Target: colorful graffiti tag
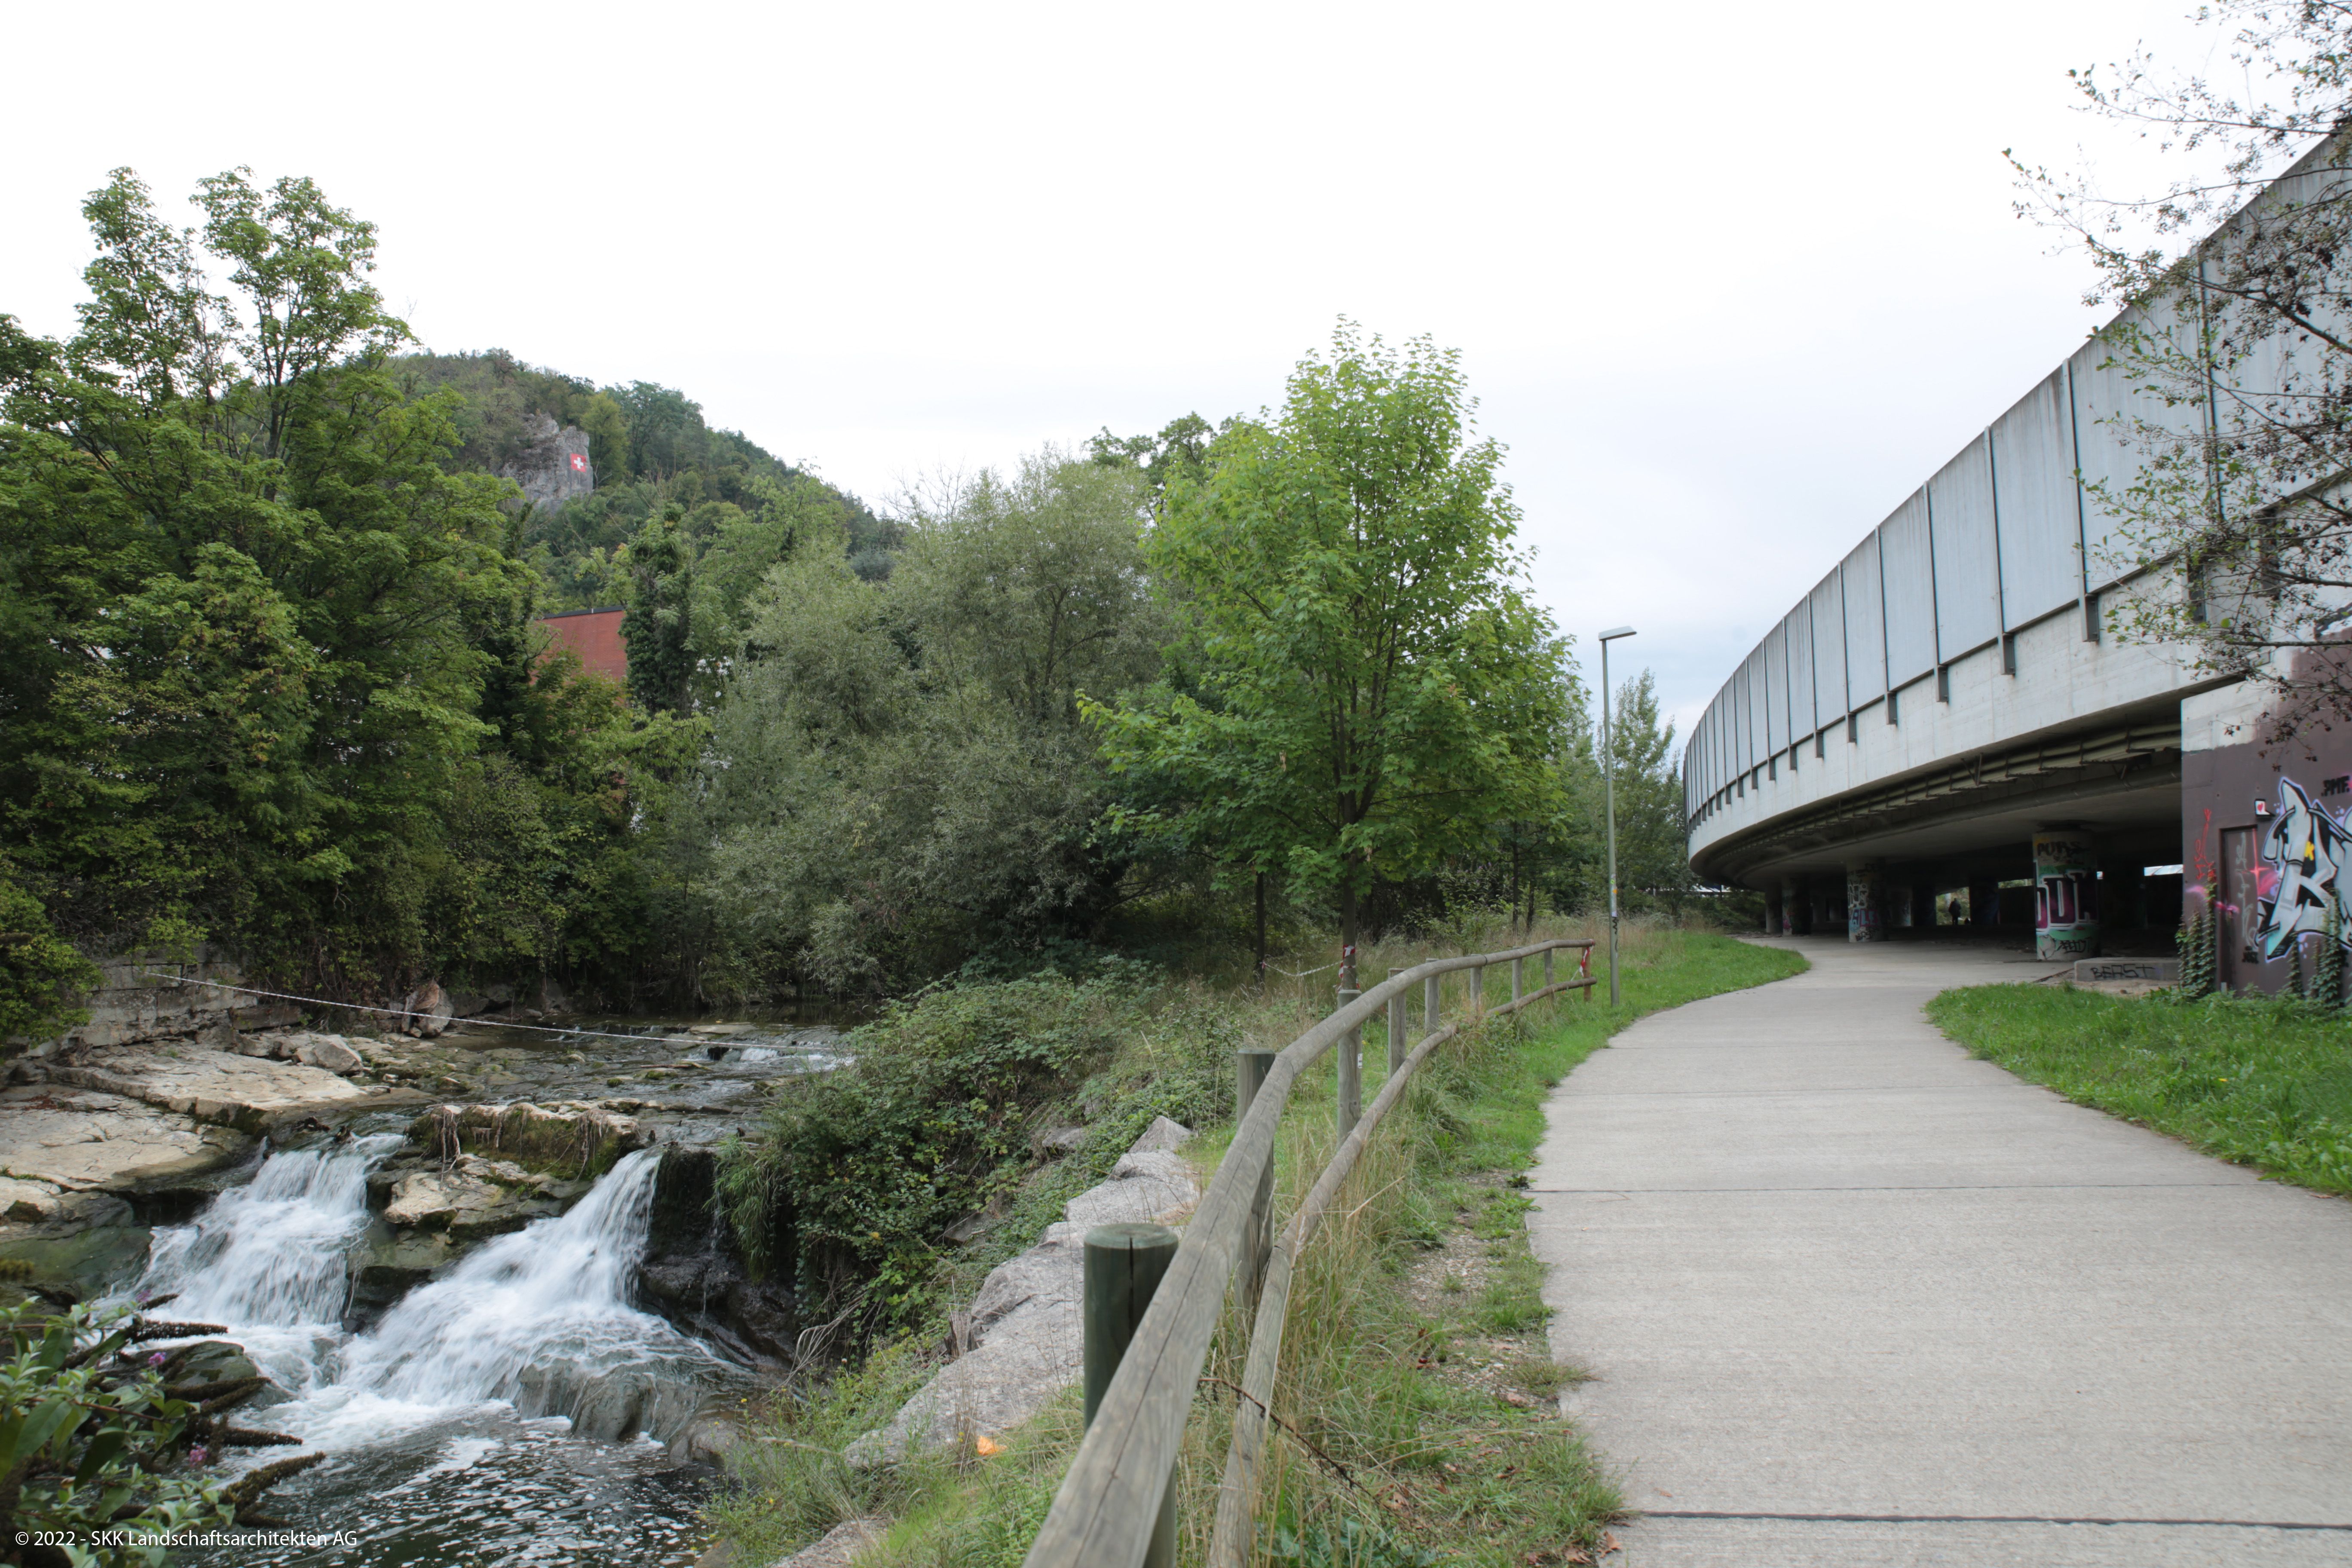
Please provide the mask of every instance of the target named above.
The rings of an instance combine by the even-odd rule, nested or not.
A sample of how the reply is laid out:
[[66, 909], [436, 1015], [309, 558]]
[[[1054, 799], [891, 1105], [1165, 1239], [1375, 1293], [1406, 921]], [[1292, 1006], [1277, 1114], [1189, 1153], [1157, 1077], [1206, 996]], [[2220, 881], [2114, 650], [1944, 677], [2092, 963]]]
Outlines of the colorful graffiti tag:
[[[2277, 805], [2261, 832], [2255, 889], [2258, 910], [2254, 934], [2263, 962], [2284, 958], [2305, 934], [2325, 934], [2331, 909], [2340, 910], [2343, 893], [2338, 878], [2352, 850], [2352, 826], [2317, 804], [2294, 781], [2282, 776]], [[2339, 914], [2336, 924], [2341, 936], [2346, 923]]]
[[2079, 829], [2047, 829], [2035, 833], [2032, 846], [2035, 869], [2036, 956], [2047, 961], [2095, 957], [2098, 941], [2097, 863], [2091, 836]]

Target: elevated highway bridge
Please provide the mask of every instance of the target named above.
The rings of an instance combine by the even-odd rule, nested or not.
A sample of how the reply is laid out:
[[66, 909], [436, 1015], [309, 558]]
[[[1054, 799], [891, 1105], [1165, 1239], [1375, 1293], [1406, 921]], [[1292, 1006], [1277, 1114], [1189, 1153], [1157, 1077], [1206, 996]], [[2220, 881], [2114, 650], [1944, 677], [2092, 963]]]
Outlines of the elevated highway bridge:
[[[2226, 416], [2215, 405], [2242, 392], [2209, 376], [2205, 400], [2164, 400], [2118, 363], [2118, 335], [2196, 346], [2198, 339], [2161, 300], [2121, 316], [1960, 448], [1782, 616], [1713, 699], [1687, 738], [1683, 760], [1690, 861], [1702, 880], [1762, 890], [1775, 928], [1792, 932], [1840, 930], [1863, 942], [1937, 923], [2032, 930], [2045, 956], [2092, 955], [2101, 942], [2165, 952], [2189, 899], [2215, 898], [2240, 924], [2222, 943], [2236, 983], [2276, 986], [2291, 945], [2263, 906], [2280, 875], [2261, 844], [2265, 821], [2305, 796], [2352, 843], [2341, 813], [2352, 788], [2352, 738], [2267, 751], [2256, 744], [2257, 688], [2200, 670], [2189, 649], [2115, 637], [2106, 613], [2121, 596], [2181, 591], [2166, 564], [2147, 565], [2109, 510], [2145, 473], [2151, 432], [2194, 441]], [[2314, 153], [2265, 195], [2335, 176]], [[2276, 359], [2233, 369], [2277, 384], [2294, 371]]]

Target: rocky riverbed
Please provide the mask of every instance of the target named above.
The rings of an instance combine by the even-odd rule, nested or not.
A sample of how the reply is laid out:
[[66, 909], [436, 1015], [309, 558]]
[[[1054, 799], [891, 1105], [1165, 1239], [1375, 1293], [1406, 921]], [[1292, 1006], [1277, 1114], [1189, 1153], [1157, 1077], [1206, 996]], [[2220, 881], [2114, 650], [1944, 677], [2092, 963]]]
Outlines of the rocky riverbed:
[[750, 1278], [711, 1206], [716, 1143], [758, 1109], [764, 1086], [840, 1061], [837, 1029], [763, 1022], [599, 1021], [529, 1029], [431, 1010], [373, 1033], [308, 1027], [288, 1009], [183, 1005], [164, 998], [115, 1008], [90, 1031], [17, 1057], [0, 1089], [0, 1299], [58, 1305], [158, 1289], [181, 1291], [232, 1332], [191, 1352], [233, 1375], [268, 1375], [291, 1428], [336, 1455], [284, 1493], [335, 1529], [360, 1516], [386, 1521], [381, 1545], [335, 1562], [459, 1562], [429, 1543], [467, 1533], [446, 1510], [496, 1494], [520, 1543], [550, 1531], [583, 1547], [648, 1562], [690, 1558], [701, 1473], [728, 1436], [723, 1412], [792, 1348], [801, 1327], [788, 1289]]

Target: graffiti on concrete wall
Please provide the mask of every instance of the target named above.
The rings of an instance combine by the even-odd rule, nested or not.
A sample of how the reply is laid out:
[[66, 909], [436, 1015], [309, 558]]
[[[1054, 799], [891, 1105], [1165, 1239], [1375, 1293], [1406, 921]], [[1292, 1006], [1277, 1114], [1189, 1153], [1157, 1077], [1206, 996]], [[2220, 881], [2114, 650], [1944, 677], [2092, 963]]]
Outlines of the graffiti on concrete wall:
[[[2330, 910], [2341, 907], [2340, 874], [2352, 854], [2352, 830], [2343, 819], [2316, 803], [2294, 781], [2282, 776], [2277, 805], [2259, 835], [2259, 863], [2254, 868], [2257, 917], [2252, 933], [2264, 962], [2287, 956], [2305, 935], [2326, 932]], [[2346, 923], [2338, 917], [2339, 934]]]
[[2097, 863], [2091, 836], [2080, 829], [2053, 829], [2037, 832], [2032, 839], [2037, 956], [2046, 960], [2081, 959], [2095, 955], [2098, 933]]

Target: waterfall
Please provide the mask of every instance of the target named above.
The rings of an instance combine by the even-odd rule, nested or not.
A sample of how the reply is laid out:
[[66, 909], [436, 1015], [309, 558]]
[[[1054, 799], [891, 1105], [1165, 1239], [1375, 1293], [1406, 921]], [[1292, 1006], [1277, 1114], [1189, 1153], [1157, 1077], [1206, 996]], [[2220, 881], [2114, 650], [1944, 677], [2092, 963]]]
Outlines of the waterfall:
[[299, 1397], [270, 1411], [270, 1424], [327, 1447], [355, 1447], [500, 1400], [525, 1415], [566, 1415], [581, 1436], [616, 1437], [669, 1427], [691, 1413], [708, 1384], [730, 1373], [704, 1345], [629, 1303], [634, 1277], [646, 1249], [658, 1154], [649, 1150], [628, 1153], [569, 1212], [481, 1244], [445, 1276], [412, 1290], [369, 1332], [352, 1339], [340, 1326], [348, 1289], [347, 1247], [368, 1227], [367, 1174], [405, 1142], [399, 1134], [380, 1134], [322, 1149], [269, 1155], [251, 1184], [220, 1194], [192, 1224], [157, 1230], [140, 1293], [178, 1292], [172, 1316], [219, 1322], [276, 1383]]
[[253, 1362], [279, 1386], [297, 1394], [315, 1385], [330, 1365], [350, 1287], [345, 1250], [370, 1225], [366, 1177], [405, 1142], [399, 1134], [376, 1134], [319, 1149], [269, 1154], [250, 1184], [221, 1192], [192, 1223], [154, 1231], [148, 1265], [133, 1289], [142, 1298], [174, 1292], [170, 1317], [226, 1324]]
[[338, 1322], [345, 1304], [348, 1282], [343, 1250], [369, 1224], [366, 1182], [369, 1172], [405, 1142], [397, 1134], [378, 1134], [327, 1148], [268, 1155], [252, 1183], [220, 1193], [193, 1223], [155, 1231], [148, 1266], [136, 1289], [142, 1295], [177, 1292], [173, 1316], [253, 1326], [288, 1327]]
[[667, 1426], [693, 1410], [702, 1384], [725, 1370], [709, 1351], [660, 1318], [630, 1306], [631, 1283], [646, 1249], [659, 1154], [646, 1149], [625, 1155], [572, 1211], [482, 1244], [445, 1277], [411, 1290], [372, 1331], [344, 1346], [334, 1384], [285, 1413], [293, 1429], [329, 1446], [493, 1401], [509, 1401], [524, 1413], [566, 1415], [582, 1435], [615, 1437]]

